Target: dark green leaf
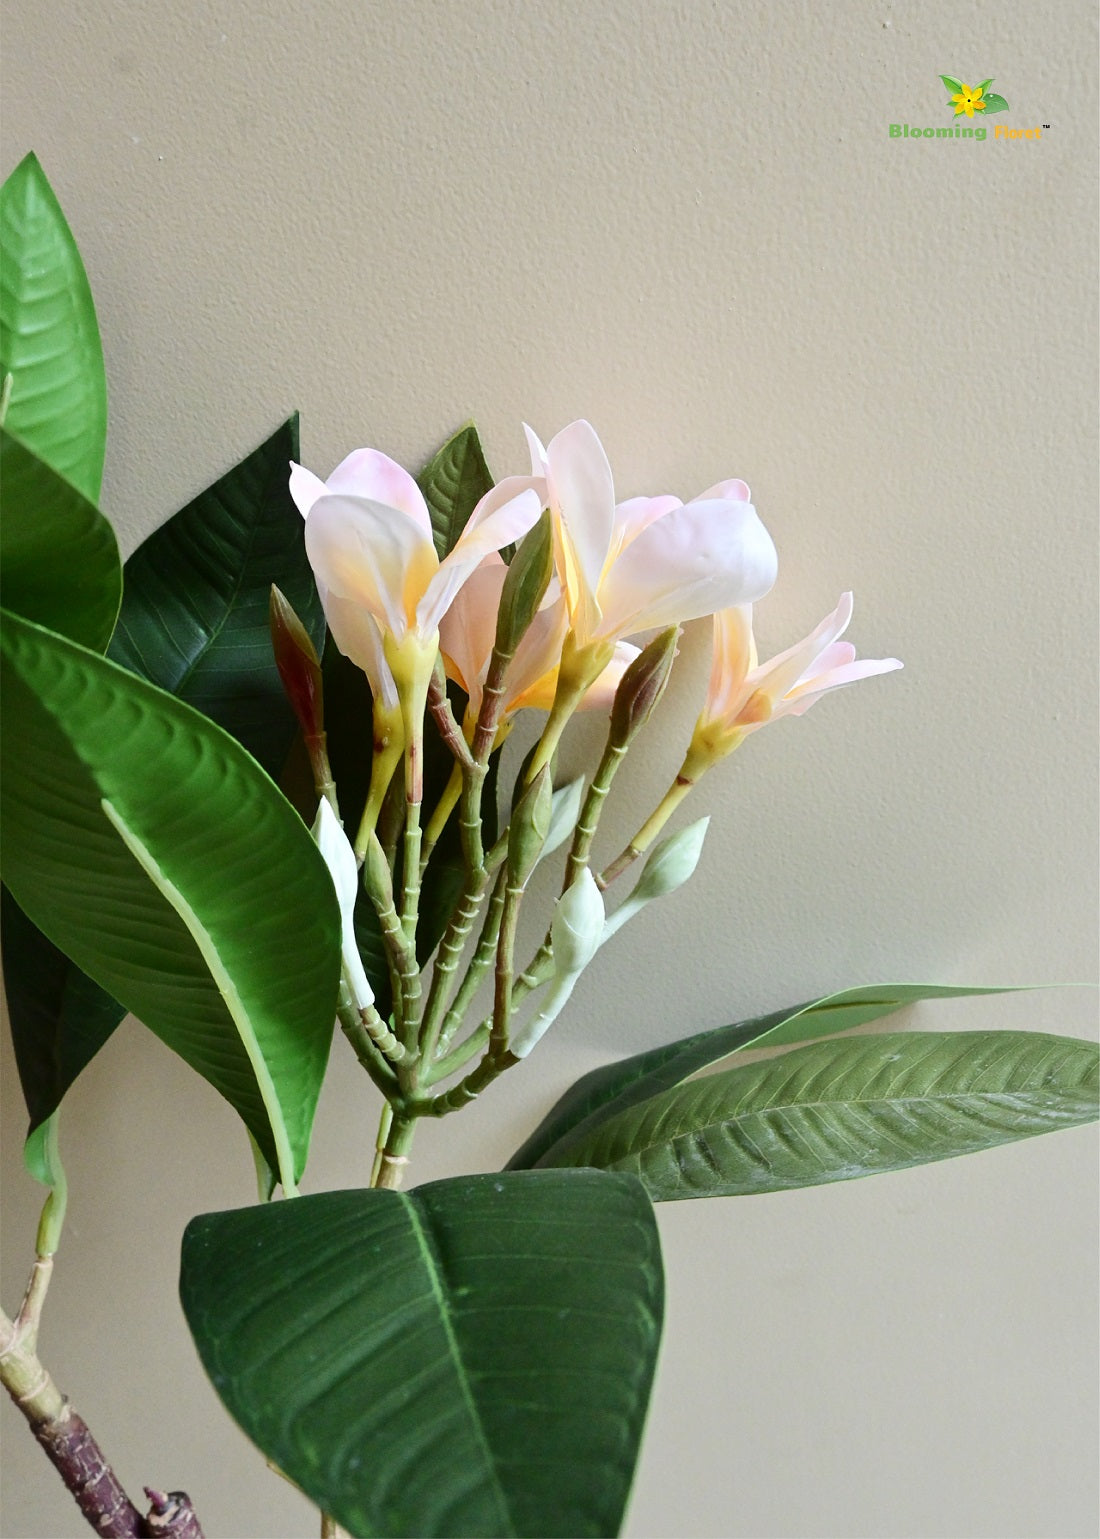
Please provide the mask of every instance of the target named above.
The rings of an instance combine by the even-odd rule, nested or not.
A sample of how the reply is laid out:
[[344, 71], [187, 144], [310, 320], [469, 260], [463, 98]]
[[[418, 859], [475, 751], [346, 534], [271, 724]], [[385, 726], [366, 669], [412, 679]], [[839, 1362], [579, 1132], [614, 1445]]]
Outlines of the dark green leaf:
[[184, 1235], [181, 1286], [184, 1311], [206, 1370], [229, 1410], [268, 1457], [357, 1538], [616, 1535], [630, 1485], [656, 1358], [664, 1300], [660, 1256], [652, 1210], [638, 1182], [587, 1171], [463, 1177], [427, 1184], [407, 1194], [373, 1190], [333, 1192], [267, 1207], [207, 1215], [192, 1221]]
[[109, 523], [80, 491], [5, 429], [0, 429], [0, 492], [4, 508], [0, 526], [0, 578], [5, 608], [96, 650], [103, 650], [110, 638], [119, 609], [122, 575], [116, 539]]
[[544, 1163], [558, 1164], [557, 1155], [611, 1116], [681, 1082], [742, 1048], [787, 1045], [841, 1032], [878, 1019], [921, 1000], [995, 994], [1006, 990], [928, 985], [872, 985], [841, 991], [801, 1005], [716, 1029], [710, 1029], [594, 1070], [574, 1083], [509, 1162], [508, 1168], [530, 1168], [544, 1162], [544, 1157], [554, 1152]]
[[428, 505], [437, 552], [441, 559], [452, 549], [478, 502], [494, 485], [475, 426], [471, 421], [452, 436], [427, 465], [417, 481]]
[[892, 1033], [825, 1042], [681, 1085], [612, 1117], [548, 1163], [594, 1167], [638, 1175], [655, 1201], [776, 1191], [862, 1177], [970, 1153], [1097, 1119], [1097, 1044], [1038, 1033], [962, 1032], [958, 1033]]
[[33, 153], [26, 156], [0, 188], [0, 380], [10, 373], [13, 383], [5, 426], [94, 503], [98, 499], [102, 475], [107, 417], [106, 386], [101, 345], [92, 296], [77, 246], [48, 180]]
[[298, 453], [298, 420], [294, 415], [263, 444], [149, 536], [126, 564], [126, 583], [118, 626], [108, 654], [112, 659], [178, 697], [232, 733], [274, 778], [280, 773], [297, 729], [275, 666], [268, 620], [270, 588], [275, 582], [293, 606], [319, 650], [324, 633], [324, 618], [304, 547], [304, 522], [288, 493], [289, 463]]
[[4, 944], [4, 981], [17, 1064], [32, 1131], [51, 1115], [81, 1071], [110, 1036], [125, 1014], [124, 1008], [69, 960], [23, 913], [6, 887], [0, 890], [0, 907]]
[[300, 1173], [331, 1038], [339, 968], [339, 917], [331, 878], [306, 828], [252, 759], [222, 730], [185, 705], [102, 658], [14, 616], [3, 617], [5, 731], [3, 741], [5, 877], [20, 908], [61, 949], [208, 1079], [237, 1108], [268, 1160], [290, 1182]]
[[991, 93], [984, 98], [985, 104], [985, 109], [984, 116], [988, 117], [992, 114], [1009, 110], [1009, 105], [1004, 97], [996, 93]]

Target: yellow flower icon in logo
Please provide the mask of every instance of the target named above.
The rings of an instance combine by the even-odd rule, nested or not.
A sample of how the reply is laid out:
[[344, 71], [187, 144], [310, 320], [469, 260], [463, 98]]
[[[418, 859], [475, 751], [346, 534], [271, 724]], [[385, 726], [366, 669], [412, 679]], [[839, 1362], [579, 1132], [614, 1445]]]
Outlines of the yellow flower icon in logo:
[[984, 85], [973, 89], [962, 83], [960, 90], [951, 99], [954, 104], [955, 116], [965, 113], [971, 119], [976, 111], [984, 111], [987, 105], [983, 98]]
[[1008, 110], [1008, 104], [1004, 97], [994, 93], [987, 93], [988, 88], [993, 82], [993, 77], [983, 80], [976, 88], [972, 88], [957, 78], [949, 75], [940, 75], [940, 79], [951, 95], [947, 105], [956, 117], [964, 114], [972, 119], [977, 111], [988, 115]]

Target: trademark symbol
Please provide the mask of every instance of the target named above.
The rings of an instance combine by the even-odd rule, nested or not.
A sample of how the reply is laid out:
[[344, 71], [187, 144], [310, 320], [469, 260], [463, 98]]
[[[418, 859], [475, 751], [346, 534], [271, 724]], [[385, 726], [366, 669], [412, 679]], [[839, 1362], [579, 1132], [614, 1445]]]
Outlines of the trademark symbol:
[[1051, 125], [1047, 124], [1042, 124], [1044, 125], [1040, 125], [1045, 129], [1050, 129]]

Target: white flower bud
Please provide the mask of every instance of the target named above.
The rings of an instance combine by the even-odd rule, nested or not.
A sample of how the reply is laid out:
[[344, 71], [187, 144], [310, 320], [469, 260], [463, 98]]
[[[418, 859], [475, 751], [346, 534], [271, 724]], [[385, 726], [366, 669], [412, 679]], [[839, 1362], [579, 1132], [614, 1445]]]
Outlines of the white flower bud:
[[358, 867], [353, 849], [328, 800], [322, 798], [312, 830], [313, 837], [329, 870], [337, 896], [341, 919], [341, 948], [343, 971], [357, 1008], [365, 1008], [374, 1002], [374, 993], [366, 976], [354, 934], [354, 910], [358, 886]]
[[542, 858], [553, 852], [573, 833], [580, 813], [584, 789], [584, 777], [579, 778], [555, 791], [552, 798], [550, 823], [546, 839], [542, 849]]
[[706, 817], [662, 841], [653, 850], [633, 891], [606, 923], [601, 943], [609, 939], [650, 901], [673, 892], [691, 877], [697, 866], [710, 819]]
[[556, 904], [551, 925], [551, 935], [555, 972], [558, 976], [579, 974], [593, 957], [601, 942], [605, 918], [603, 900], [591, 871], [586, 866]]

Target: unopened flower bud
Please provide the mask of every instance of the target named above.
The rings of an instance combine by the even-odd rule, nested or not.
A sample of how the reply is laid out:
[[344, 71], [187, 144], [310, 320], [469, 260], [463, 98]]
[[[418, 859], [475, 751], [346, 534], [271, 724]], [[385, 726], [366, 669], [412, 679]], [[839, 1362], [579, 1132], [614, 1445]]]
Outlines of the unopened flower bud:
[[655, 846], [632, 893], [608, 919], [603, 932], [603, 941], [608, 940], [650, 901], [673, 892], [690, 878], [696, 869], [709, 823], [709, 817], [705, 817]]
[[573, 833], [580, 814], [585, 784], [583, 776], [554, 791], [552, 799], [550, 823], [542, 854], [543, 858], [552, 853]]
[[358, 886], [358, 867], [352, 847], [329, 802], [322, 798], [312, 830], [313, 836], [330, 872], [337, 897], [341, 920], [341, 952], [343, 971], [357, 1008], [365, 1008], [374, 1002], [374, 993], [367, 978], [355, 937], [354, 924], [354, 911]]
[[682, 885], [693, 875], [699, 861], [710, 818], [705, 817], [662, 841], [652, 850], [631, 897], [646, 902], [670, 893]]
[[509, 566], [504, 581], [499, 604], [495, 642], [496, 651], [509, 657], [514, 654], [519, 643], [538, 611], [554, 570], [552, 525], [549, 510], [544, 510], [539, 520], [522, 540]]
[[307, 738], [315, 738], [324, 731], [322, 674], [317, 652], [305, 628], [289, 601], [276, 585], [271, 585], [269, 618], [275, 661], [285, 692], [303, 732]]
[[552, 789], [548, 765], [533, 780], [517, 803], [511, 819], [508, 840], [508, 871], [510, 884], [522, 889], [542, 852], [550, 825], [552, 809]]
[[667, 686], [677, 649], [680, 630], [679, 625], [670, 627], [656, 636], [627, 667], [616, 692], [611, 714], [610, 741], [613, 747], [625, 748], [645, 725]]
[[585, 867], [556, 904], [551, 926], [551, 938], [556, 975], [578, 975], [593, 957], [602, 940], [604, 924], [604, 904], [591, 870]]

